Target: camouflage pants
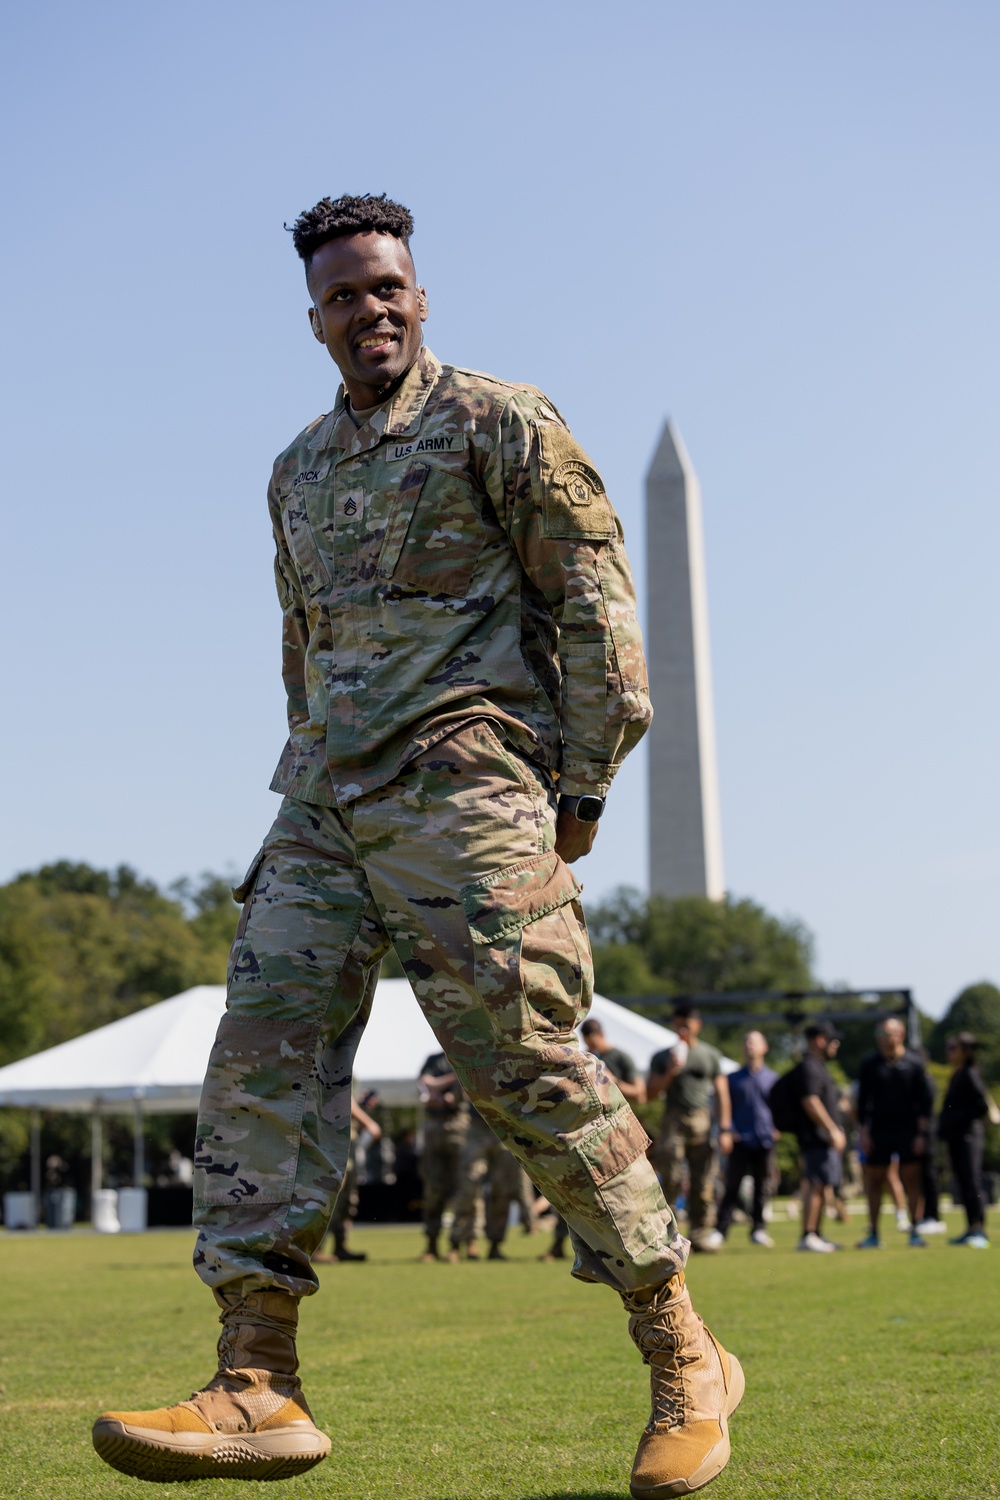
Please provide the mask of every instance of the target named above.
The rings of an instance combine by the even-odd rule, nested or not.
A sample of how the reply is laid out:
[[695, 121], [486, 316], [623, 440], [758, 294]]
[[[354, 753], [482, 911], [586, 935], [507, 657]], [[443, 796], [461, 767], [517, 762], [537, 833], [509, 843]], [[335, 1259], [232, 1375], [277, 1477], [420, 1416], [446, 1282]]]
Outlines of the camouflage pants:
[[689, 1180], [687, 1202], [690, 1235], [693, 1240], [714, 1226], [716, 1213], [715, 1198], [715, 1155], [711, 1139], [711, 1118], [709, 1109], [684, 1110], [665, 1110], [655, 1154], [665, 1194], [674, 1202], [682, 1189], [686, 1160]]
[[354, 1055], [370, 1012], [381, 957], [393, 943], [422, 1009], [471, 1101], [572, 1228], [576, 1276], [627, 1290], [660, 1284], [685, 1263], [687, 1248], [645, 1155], [647, 1136], [599, 1060], [581, 1050], [574, 1030], [591, 1003], [592, 976], [589, 946], [573, 874], [554, 853], [555, 800], [548, 777], [508, 749], [485, 720], [470, 721], [410, 762], [395, 782], [364, 795], [342, 810], [285, 799], [247, 883], [245, 907], [231, 955], [228, 1005], [210, 1058], [199, 1115], [195, 1181], [196, 1267], [207, 1284], [241, 1294], [272, 1285], [302, 1296], [317, 1289], [310, 1258], [322, 1239], [344, 1174], [350, 1137], [350, 1082]]
[[[424, 1223], [428, 1240], [435, 1243], [441, 1231], [442, 1215], [449, 1202], [456, 1205], [460, 1186], [462, 1158], [468, 1132], [467, 1113], [444, 1119], [435, 1119], [429, 1116], [425, 1119], [423, 1145], [420, 1161], [420, 1171], [423, 1187]], [[459, 1241], [453, 1228], [450, 1239], [456, 1246]]]
[[459, 1244], [469, 1243], [481, 1234], [482, 1202], [485, 1189], [485, 1233], [490, 1242], [498, 1244], [505, 1238], [510, 1206], [522, 1197], [522, 1168], [519, 1163], [484, 1124], [474, 1119], [470, 1123], [468, 1136], [461, 1160], [459, 1186], [452, 1239]]

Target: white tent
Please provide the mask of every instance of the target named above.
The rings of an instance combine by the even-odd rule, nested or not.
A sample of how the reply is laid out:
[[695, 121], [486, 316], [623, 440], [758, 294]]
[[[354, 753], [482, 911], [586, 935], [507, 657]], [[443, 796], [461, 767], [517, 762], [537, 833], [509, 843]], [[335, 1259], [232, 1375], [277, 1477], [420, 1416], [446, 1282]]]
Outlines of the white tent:
[[[196, 1110], [208, 1057], [225, 1003], [224, 986], [198, 986], [70, 1041], [0, 1069], [0, 1105], [47, 1110], [112, 1113], [176, 1113]], [[389, 979], [379, 982], [372, 1017], [358, 1050], [354, 1076], [362, 1087], [376, 1087], [387, 1105], [415, 1102], [416, 1076], [425, 1058], [440, 1047], [404, 979]], [[641, 1071], [645, 1071], [653, 1054], [677, 1040], [673, 1031], [597, 995], [591, 1013], [600, 1020], [611, 1043], [630, 1054]]]
[[[147, 1114], [196, 1112], [209, 1055], [225, 1004], [224, 986], [199, 986], [38, 1054], [0, 1068], [0, 1105], [40, 1110], [91, 1113], [93, 1122], [92, 1192], [101, 1189], [101, 1115], [131, 1113], [134, 1119], [136, 1186], [144, 1177], [143, 1118]], [[416, 1079], [424, 1059], [441, 1048], [404, 979], [386, 979], [378, 984], [372, 1016], [356, 1055], [355, 1078], [360, 1088], [375, 1087], [386, 1105], [408, 1104], [417, 1101]], [[676, 1042], [675, 1032], [597, 995], [590, 1013], [600, 1020], [611, 1044], [629, 1053], [643, 1073], [655, 1052]], [[37, 1116], [32, 1131], [32, 1184], [37, 1199], [40, 1180], [39, 1135]], [[726, 1071], [736, 1066], [726, 1059]]]

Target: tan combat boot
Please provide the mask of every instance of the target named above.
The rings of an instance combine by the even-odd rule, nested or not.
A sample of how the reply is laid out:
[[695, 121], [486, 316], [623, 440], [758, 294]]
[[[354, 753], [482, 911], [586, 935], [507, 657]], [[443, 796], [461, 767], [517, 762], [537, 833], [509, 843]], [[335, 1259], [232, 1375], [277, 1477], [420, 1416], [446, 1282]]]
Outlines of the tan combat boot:
[[95, 1421], [92, 1440], [99, 1456], [116, 1469], [134, 1477], [155, 1482], [172, 1482], [220, 1477], [253, 1480], [276, 1480], [294, 1477], [317, 1464], [330, 1453], [330, 1439], [316, 1428], [296, 1374], [298, 1364], [295, 1346], [298, 1299], [282, 1291], [263, 1291], [244, 1296], [222, 1312], [218, 1372], [208, 1385], [180, 1404], [146, 1412], [106, 1412]]
[[741, 1401], [746, 1383], [739, 1363], [718, 1344], [693, 1309], [682, 1272], [655, 1289], [622, 1295], [630, 1315], [629, 1332], [650, 1369], [652, 1402], [651, 1418], [640, 1440], [631, 1477], [631, 1495], [637, 1500], [691, 1494], [718, 1476], [730, 1458], [728, 1418]]

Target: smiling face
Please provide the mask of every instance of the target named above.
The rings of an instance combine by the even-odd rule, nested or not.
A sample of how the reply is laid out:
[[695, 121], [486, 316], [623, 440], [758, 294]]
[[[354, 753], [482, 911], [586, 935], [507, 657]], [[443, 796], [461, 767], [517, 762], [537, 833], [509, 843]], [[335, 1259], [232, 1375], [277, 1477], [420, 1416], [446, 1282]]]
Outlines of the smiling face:
[[412, 366], [421, 347], [421, 324], [427, 317], [426, 293], [416, 282], [413, 262], [406, 244], [391, 234], [364, 232], [335, 238], [318, 247], [307, 268], [307, 284], [314, 300], [308, 312], [314, 335], [326, 347], [340, 370], [353, 408], [364, 409], [384, 400]]

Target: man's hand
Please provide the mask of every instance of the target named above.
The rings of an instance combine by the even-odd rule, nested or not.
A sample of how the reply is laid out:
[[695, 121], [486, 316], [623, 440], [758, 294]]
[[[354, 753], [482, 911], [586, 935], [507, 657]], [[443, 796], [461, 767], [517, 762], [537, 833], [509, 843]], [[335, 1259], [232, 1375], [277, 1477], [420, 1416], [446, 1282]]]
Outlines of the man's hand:
[[719, 1130], [719, 1148], [721, 1156], [728, 1156], [732, 1153], [734, 1141], [732, 1129], [724, 1127]]
[[836, 1152], [840, 1153], [844, 1151], [846, 1147], [846, 1135], [840, 1128], [834, 1126], [830, 1131], [830, 1143], [832, 1147]]
[[567, 864], [571, 864], [589, 853], [593, 845], [597, 834], [598, 824], [581, 822], [569, 811], [560, 809], [557, 816], [555, 851]]

